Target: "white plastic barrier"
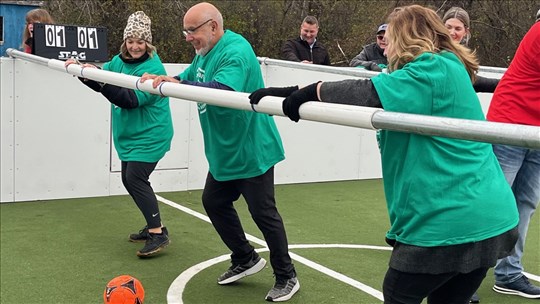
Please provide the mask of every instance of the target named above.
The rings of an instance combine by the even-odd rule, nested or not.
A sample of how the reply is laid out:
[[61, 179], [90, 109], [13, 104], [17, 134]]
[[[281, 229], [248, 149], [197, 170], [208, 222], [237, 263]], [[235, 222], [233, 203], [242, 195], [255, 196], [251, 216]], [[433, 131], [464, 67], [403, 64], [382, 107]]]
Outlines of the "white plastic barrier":
[[[120, 181], [119, 162], [110, 139], [110, 106], [102, 96], [88, 89], [67, 73], [62, 61], [46, 59], [22, 53], [11, 53], [25, 60], [2, 58], [1, 85], [1, 145], [0, 155], [1, 173], [0, 186], [1, 202], [110, 195], [126, 193]], [[276, 183], [294, 183], [377, 178], [381, 176], [378, 152], [373, 129], [386, 122], [377, 120], [380, 114], [395, 114], [376, 109], [312, 103], [302, 106], [300, 124], [281, 116], [281, 98], [268, 97], [262, 101], [256, 110], [273, 114], [283, 139], [287, 159], [276, 166]], [[251, 110], [246, 94], [220, 91], [166, 83], [161, 88], [162, 93], [172, 95], [171, 102], [175, 132], [172, 149], [159, 164], [151, 179], [153, 187], [157, 192], [199, 189], [203, 186], [207, 170], [196, 106], [191, 100], [213, 103], [227, 102], [222, 105]], [[325, 71], [317, 70], [318, 66], [284, 66], [268, 62], [261, 65], [267, 87], [309, 83], [319, 80], [327, 81], [370, 76], [361, 74], [373, 72], [335, 68]], [[107, 77], [94, 79], [156, 92], [149, 84], [139, 84], [136, 77], [107, 74]], [[68, 68], [69, 73], [90, 78], [103, 76], [105, 71], [86, 69], [73, 65]], [[186, 65], [165, 64], [168, 75], [177, 75]], [[405, 114], [398, 117], [401, 127], [415, 127]], [[488, 134], [483, 130], [474, 130], [477, 136], [486, 135], [499, 139], [499, 128]], [[479, 94], [484, 105], [489, 104], [490, 94]], [[317, 120], [322, 117], [332, 124], [323, 124], [305, 119]], [[349, 114], [362, 116], [361, 121], [357, 118], [341, 119]], [[456, 128], [465, 126], [459, 122], [449, 128]], [[340, 126], [333, 123], [356, 126], [361, 128]], [[526, 136], [517, 141], [528, 142]], [[428, 129], [432, 122], [426, 119]], [[110, 81], [109, 76], [119, 83]], [[419, 133], [426, 130], [412, 130]]]
[[[120, 164], [110, 137], [110, 104], [102, 95], [89, 89], [64, 71], [56, 71], [40, 64], [18, 59], [2, 57], [0, 61], [0, 124], [0, 202], [7, 202], [126, 194], [120, 178], [119, 168]], [[381, 178], [379, 156], [374, 131], [358, 128], [304, 121], [295, 123], [284, 117], [274, 116], [284, 143], [286, 158], [276, 166], [276, 184], [283, 184]], [[150, 179], [156, 192], [202, 189], [206, 177], [207, 168], [197, 110], [196, 103], [177, 98], [171, 98], [171, 108], [175, 133], [171, 149], [159, 163]], [[283, 70], [292, 83], [297, 79], [308, 79], [311, 75], [300, 69]], [[164, 64], [168, 75], [178, 75], [187, 64]], [[323, 72], [321, 80], [333, 80], [337, 76]], [[269, 85], [276, 80], [265, 78]]]

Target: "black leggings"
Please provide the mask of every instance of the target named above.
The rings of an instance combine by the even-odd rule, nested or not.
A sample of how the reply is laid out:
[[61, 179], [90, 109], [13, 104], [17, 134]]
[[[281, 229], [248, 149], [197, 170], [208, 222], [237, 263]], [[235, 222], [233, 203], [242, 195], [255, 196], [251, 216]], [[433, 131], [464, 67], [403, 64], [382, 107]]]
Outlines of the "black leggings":
[[122, 161], [122, 181], [126, 189], [135, 202], [145, 218], [147, 225], [149, 229], [161, 227], [161, 219], [157, 199], [149, 181], [150, 174], [152, 173], [158, 162], [151, 163], [132, 161]]
[[423, 299], [427, 297], [427, 303], [434, 304], [468, 304], [471, 297], [481, 284], [486, 275], [488, 268], [480, 268], [468, 273], [419, 274], [401, 272], [392, 268], [389, 268], [384, 279], [383, 287], [384, 301], [385, 304], [417, 304], [421, 303]]

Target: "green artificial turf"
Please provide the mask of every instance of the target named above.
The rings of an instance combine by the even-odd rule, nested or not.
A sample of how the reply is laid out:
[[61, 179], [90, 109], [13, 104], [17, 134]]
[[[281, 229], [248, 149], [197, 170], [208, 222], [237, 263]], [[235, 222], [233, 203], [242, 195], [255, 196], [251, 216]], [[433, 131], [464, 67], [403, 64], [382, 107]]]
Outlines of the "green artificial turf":
[[[134, 253], [144, 245], [127, 242], [128, 234], [139, 230], [145, 224], [142, 216], [129, 196], [106, 197], [0, 204], [0, 304], [75, 303], [101, 303], [105, 284], [116, 275], [129, 274], [139, 279], [145, 288], [145, 304], [165, 304], [169, 285], [185, 270], [197, 264], [229, 253], [209, 223], [165, 204], [160, 204], [163, 222], [168, 227], [172, 243], [158, 257], [140, 260]], [[277, 204], [285, 223], [290, 245], [315, 244], [336, 244], [385, 246], [384, 234], [389, 227], [381, 180], [339, 182], [276, 186]], [[228, 286], [219, 286], [215, 280], [229, 265], [228, 260], [199, 271], [188, 283], [183, 295], [183, 303], [264, 303], [264, 297], [274, 281], [269, 265], [260, 273]], [[380, 291], [390, 252], [382, 250], [341, 248], [303, 248], [290, 251]], [[382, 303], [373, 297], [295, 260], [301, 287], [300, 291], [289, 303]], [[531, 222], [525, 256], [523, 262], [527, 271], [540, 276], [540, 221], [537, 213]], [[479, 291], [483, 303], [530, 303], [534, 301], [519, 297], [500, 295], [490, 290], [494, 279], [490, 271]], [[201, 191], [163, 193], [159, 195], [185, 207], [204, 214], [200, 199]], [[251, 219], [244, 202], [240, 200], [236, 205], [247, 233], [262, 240], [262, 235]], [[268, 252], [262, 252], [262, 256], [268, 260]]]

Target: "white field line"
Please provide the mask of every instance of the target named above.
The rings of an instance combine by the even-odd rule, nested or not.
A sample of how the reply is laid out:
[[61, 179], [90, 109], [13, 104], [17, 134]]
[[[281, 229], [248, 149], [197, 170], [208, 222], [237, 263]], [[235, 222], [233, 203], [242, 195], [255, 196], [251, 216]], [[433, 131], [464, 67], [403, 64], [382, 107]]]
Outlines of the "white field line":
[[[200, 263], [193, 266], [186, 270], [175, 279], [169, 288], [167, 295], [168, 304], [183, 304], [182, 295], [186, 285], [192, 277], [204, 269], [229, 259], [231, 255], [227, 254]], [[366, 293], [382, 301], [383, 297], [382, 292], [333, 270], [305, 258], [294, 253], [290, 252], [291, 258], [305, 265], [323, 273], [342, 282], [361, 290]], [[331, 248], [340, 248], [363, 249], [382, 250], [391, 251], [392, 247], [382, 246], [363, 245], [347, 244], [298, 244], [294, 245], [289, 245], [289, 249]], [[210, 219], [205, 215], [159, 196], [156, 195], [157, 199], [163, 203], [200, 219], [208, 223], [211, 223]], [[264, 247], [255, 250], [258, 252], [266, 252], [268, 249], [265, 241], [256, 237], [246, 234], [246, 238], [252, 242]], [[522, 272], [530, 279], [540, 283], [540, 276], [526, 272]]]
[[[169, 288], [167, 295], [167, 300], [169, 304], [183, 304], [182, 295], [185, 286], [190, 278], [200, 271], [205, 268], [226, 260], [229, 259], [229, 255], [224, 255], [198, 264], [183, 272], [180, 276], [175, 279]], [[310, 260], [290, 252], [291, 258], [303, 264], [338, 280], [361, 290], [370, 295], [382, 301], [383, 301], [383, 296], [381, 292], [371, 287], [357, 281], [340, 273], [323, 266]], [[210, 219], [206, 216], [198, 212], [156, 195], [158, 200], [172, 207], [180, 210], [205, 221], [211, 223]], [[265, 241], [253, 236], [246, 234], [247, 239], [259, 245], [264, 247], [265, 251], [268, 250]], [[314, 248], [312, 247], [297, 247], [300, 248]], [[378, 246], [369, 246], [373, 248]], [[387, 248], [386, 250], [391, 250], [391, 248]], [[296, 246], [288, 246], [292, 248]]]
[[524, 275], [528, 278], [533, 280], [537, 282], [540, 282], [540, 277], [539, 275], [535, 275], [527, 272], [523, 272]]

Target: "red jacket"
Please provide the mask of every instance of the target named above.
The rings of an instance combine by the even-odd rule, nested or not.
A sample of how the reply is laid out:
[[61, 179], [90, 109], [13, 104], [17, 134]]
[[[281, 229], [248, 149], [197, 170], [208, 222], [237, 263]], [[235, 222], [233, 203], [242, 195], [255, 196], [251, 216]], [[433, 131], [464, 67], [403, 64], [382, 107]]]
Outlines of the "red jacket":
[[494, 93], [487, 116], [488, 121], [540, 126], [540, 22], [536, 22], [523, 38], [509, 67], [499, 83]]

